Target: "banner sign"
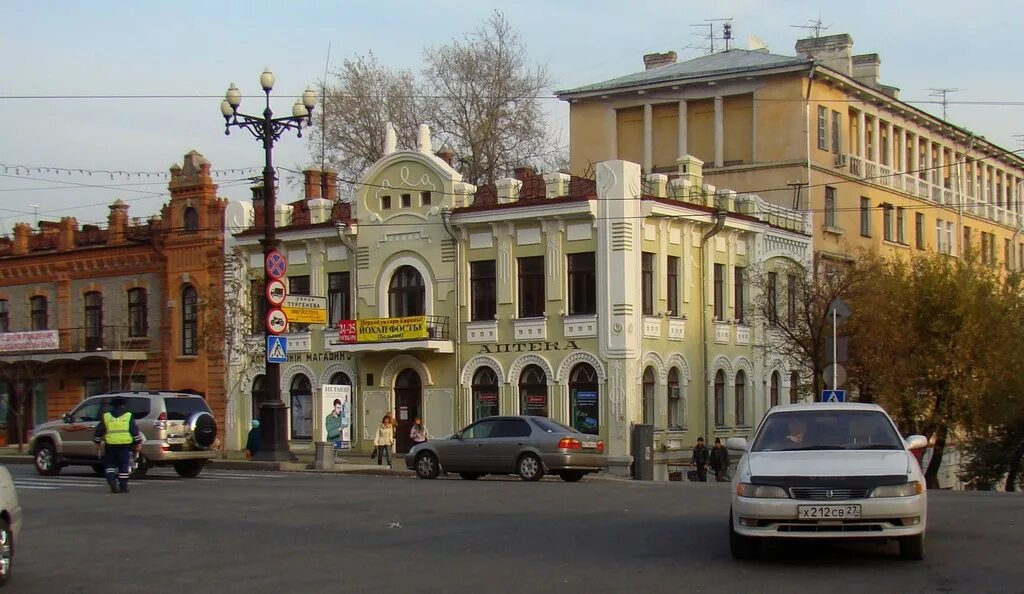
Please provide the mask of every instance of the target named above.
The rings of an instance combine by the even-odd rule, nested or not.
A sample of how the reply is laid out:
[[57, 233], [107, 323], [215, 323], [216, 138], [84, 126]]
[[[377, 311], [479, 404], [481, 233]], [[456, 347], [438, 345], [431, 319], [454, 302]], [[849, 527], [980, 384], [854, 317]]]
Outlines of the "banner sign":
[[347, 344], [410, 340], [420, 340], [428, 338], [428, 333], [426, 316], [410, 316], [412, 317], [345, 320], [339, 321], [339, 337], [341, 342]]
[[324, 420], [316, 441], [326, 441], [334, 444], [335, 449], [347, 449], [351, 447], [351, 419], [352, 403], [351, 386], [341, 385], [323, 384], [321, 397], [321, 415]]
[[57, 330], [44, 330], [40, 331], [12, 332], [0, 333], [0, 352], [6, 353], [15, 352], [55, 350], [59, 349], [59, 334]]

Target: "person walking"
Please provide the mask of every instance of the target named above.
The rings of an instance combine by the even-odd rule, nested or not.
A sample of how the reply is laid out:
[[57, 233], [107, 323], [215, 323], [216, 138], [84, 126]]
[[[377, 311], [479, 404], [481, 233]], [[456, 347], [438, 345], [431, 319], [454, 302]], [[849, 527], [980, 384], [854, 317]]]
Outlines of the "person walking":
[[706, 470], [709, 454], [703, 437], [699, 437], [696, 445], [693, 449], [692, 462], [696, 468], [697, 480], [700, 482], [706, 482]]
[[429, 439], [429, 433], [419, 416], [414, 419], [414, 424], [410, 431], [410, 437], [412, 441], [412, 446], [414, 447], [419, 444], [424, 443]]
[[721, 482], [725, 480], [725, 473], [729, 465], [729, 456], [728, 451], [721, 442], [720, 438], [716, 438], [710, 453], [710, 465], [715, 474], [716, 481]]
[[251, 422], [251, 428], [248, 434], [245, 447], [247, 459], [252, 459], [259, 450], [260, 449], [262, 433], [260, 427], [260, 422], [254, 418]]
[[390, 415], [385, 415], [377, 429], [374, 439], [375, 452], [378, 465], [382, 465], [382, 461], [386, 459], [388, 467], [392, 466], [391, 455], [395, 442], [395, 426]]
[[131, 412], [125, 410], [126, 400], [120, 396], [116, 396], [110, 400], [111, 410], [104, 413], [102, 420], [96, 427], [93, 438], [98, 455], [103, 447], [103, 457], [106, 478], [112, 493], [127, 493], [133, 452], [139, 454], [143, 439]]

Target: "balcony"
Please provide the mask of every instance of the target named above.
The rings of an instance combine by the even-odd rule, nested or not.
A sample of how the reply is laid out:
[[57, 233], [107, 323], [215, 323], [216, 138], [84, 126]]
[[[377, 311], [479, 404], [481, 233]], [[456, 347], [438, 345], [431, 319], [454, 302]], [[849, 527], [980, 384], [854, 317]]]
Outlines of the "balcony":
[[339, 326], [339, 334], [325, 343], [325, 350], [329, 352], [391, 352], [424, 351], [446, 354], [454, 353], [454, 343], [451, 339], [449, 316], [411, 316], [404, 318], [369, 318], [343, 321]]
[[71, 361], [95, 358], [122, 361], [143, 361], [147, 359], [150, 343], [150, 337], [130, 337], [129, 326], [103, 326], [99, 328], [86, 328], [82, 327], [51, 330], [0, 333], [0, 362], [10, 363], [21, 360], [46, 361]]

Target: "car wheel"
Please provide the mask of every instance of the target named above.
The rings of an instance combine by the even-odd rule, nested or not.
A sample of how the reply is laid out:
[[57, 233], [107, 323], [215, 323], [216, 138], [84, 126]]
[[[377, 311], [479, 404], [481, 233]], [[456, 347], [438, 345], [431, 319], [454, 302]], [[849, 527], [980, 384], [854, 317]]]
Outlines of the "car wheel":
[[133, 479], [141, 479], [145, 477], [148, 471], [150, 465], [148, 460], [143, 454], [138, 454], [132, 469], [130, 476]]
[[568, 482], [576, 482], [580, 481], [583, 477], [585, 473], [582, 471], [564, 471], [560, 473], [560, 477], [563, 481]]
[[10, 577], [13, 566], [14, 546], [13, 535], [7, 520], [0, 518], [0, 585], [6, 584]]
[[60, 457], [55, 450], [52, 444], [45, 442], [36, 446], [34, 453], [34, 461], [35, 467], [38, 473], [45, 476], [51, 476], [58, 475], [61, 470], [61, 462]]
[[481, 474], [473, 472], [459, 472], [460, 477], [466, 480], [475, 480], [480, 478]]
[[757, 547], [758, 543], [756, 539], [736, 533], [734, 528], [732, 511], [730, 509], [729, 522], [729, 540], [731, 553], [734, 559], [741, 560], [750, 560], [755, 558], [757, 554]]
[[899, 540], [899, 548], [901, 560], [912, 560], [919, 561], [924, 559], [924, 533], [913, 536], [901, 537]]
[[519, 460], [517, 467], [520, 478], [525, 481], [531, 482], [540, 480], [544, 475], [544, 470], [541, 461], [536, 455], [527, 453], [523, 455]]
[[437, 477], [439, 473], [439, 464], [435, 455], [430, 452], [424, 452], [417, 455], [415, 461], [415, 468], [416, 476], [422, 479], [433, 479]]
[[173, 465], [176, 472], [183, 478], [196, 478], [201, 472], [205, 464], [204, 461], [196, 460], [191, 460], [189, 461], [185, 461], [175, 462]]

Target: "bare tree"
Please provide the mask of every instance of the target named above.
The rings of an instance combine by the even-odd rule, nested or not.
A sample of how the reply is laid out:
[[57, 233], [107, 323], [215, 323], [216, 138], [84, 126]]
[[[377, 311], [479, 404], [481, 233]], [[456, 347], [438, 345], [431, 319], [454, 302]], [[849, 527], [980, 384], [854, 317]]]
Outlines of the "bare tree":
[[0, 378], [8, 384], [9, 392], [2, 396], [14, 425], [14, 433], [8, 432], [18, 443], [19, 452], [23, 451], [28, 429], [31, 425], [31, 420], [29, 416], [29, 403], [32, 397], [34, 382], [46, 378], [57, 370], [56, 366], [49, 362], [33, 359], [26, 355], [19, 359], [0, 365]]

